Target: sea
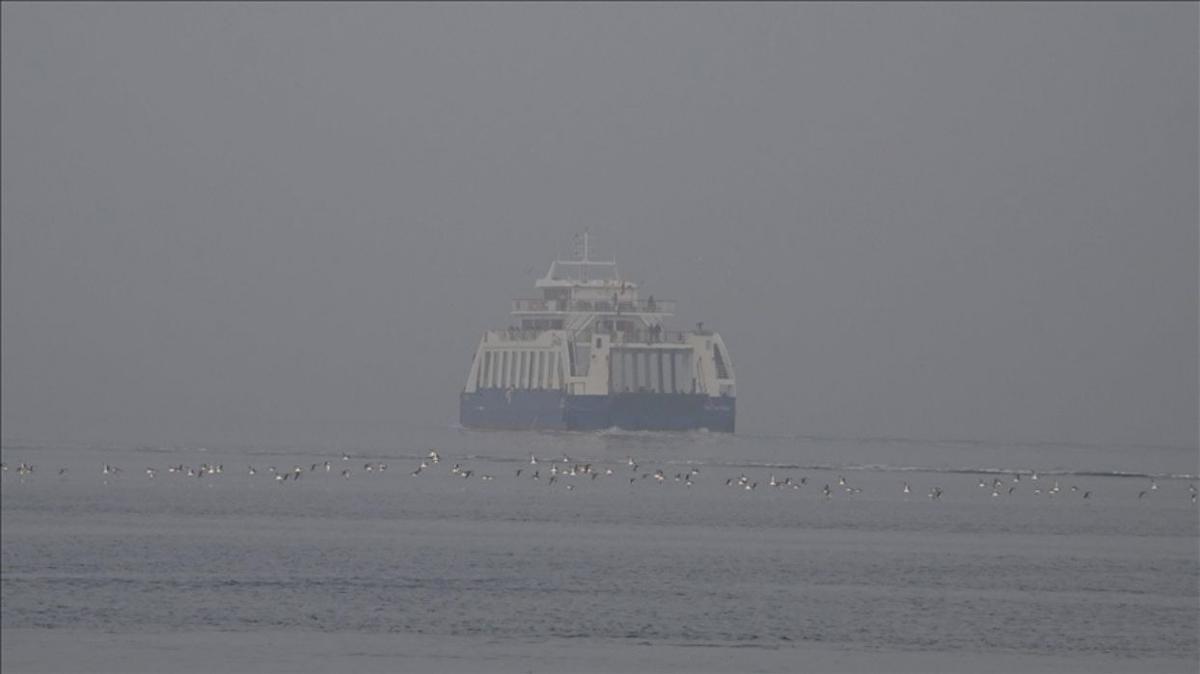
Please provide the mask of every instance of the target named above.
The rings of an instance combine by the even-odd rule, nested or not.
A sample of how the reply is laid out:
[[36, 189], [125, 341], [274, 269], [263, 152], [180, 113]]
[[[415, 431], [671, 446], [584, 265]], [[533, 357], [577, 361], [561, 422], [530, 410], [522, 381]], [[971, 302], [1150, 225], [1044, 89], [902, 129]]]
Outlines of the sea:
[[921, 441], [908, 439], [622, 432], [572, 433], [481, 432], [452, 427], [418, 429], [376, 446], [70, 446], [6, 440], [0, 502], [0, 652], [4, 672], [323, 671], [539, 672], [639, 671], [985, 671], [1192, 672], [1200, 669], [1200, 514], [1195, 498], [1200, 453], [1194, 448]]

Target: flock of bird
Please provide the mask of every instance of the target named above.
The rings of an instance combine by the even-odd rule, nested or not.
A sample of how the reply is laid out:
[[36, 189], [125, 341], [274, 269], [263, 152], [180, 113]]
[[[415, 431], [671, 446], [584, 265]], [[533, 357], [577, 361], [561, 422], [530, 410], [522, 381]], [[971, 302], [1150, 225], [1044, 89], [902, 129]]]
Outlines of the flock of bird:
[[[643, 469], [632, 456], [626, 457], [624, 470], [610, 466], [597, 467], [593, 463], [576, 461], [565, 455], [559, 460], [540, 458], [531, 454], [527, 465], [515, 469], [515, 477], [544, 482], [548, 487], [563, 481], [568, 492], [574, 490], [576, 479], [595, 480], [614, 477], [620, 469], [631, 485], [643, 480], [661, 484], [672, 482], [691, 488], [702, 471], [694, 466], [669, 476], [663, 468]], [[349, 466], [351, 456], [343, 452], [340, 464], [326, 460], [312, 463], [307, 467], [297, 464], [287, 469], [267, 465], [265, 471], [276, 483], [298, 482], [307, 474], [335, 474], [347, 480], [356, 472]], [[1013, 495], [1022, 479], [1022, 472], [1005, 475], [1010, 483], [998, 476], [979, 477], [977, 488], [989, 489], [992, 498]], [[167, 473], [196, 479], [222, 475], [225, 471], [223, 464], [202, 463], [198, 466], [171, 465], [166, 468]], [[863, 488], [849, 483], [845, 476], [839, 475], [835, 487], [827, 482], [819, 490], [824, 499], [829, 500], [838, 492], [852, 496], [863, 493]], [[772, 472], [764, 485], [769, 488], [799, 490], [808, 484], [808, 477], [784, 476], [781, 480]], [[1072, 485], [1065, 491], [1057, 478], [1049, 488], [1034, 486], [1030, 492], [1035, 496], [1054, 497], [1061, 493], [1077, 493], [1081, 491], [1079, 485]], [[467, 480], [476, 477], [484, 482], [494, 480], [495, 476], [455, 463], [449, 474]], [[411, 477], [418, 477], [443, 461], [438, 450], [430, 450], [411, 473]], [[751, 479], [744, 472], [723, 482], [726, 487], [751, 491], [759, 489], [759, 481]], [[381, 474], [388, 470], [388, 464], [380, 462], [365, 462], [359, 472]], [[22, 462], [13, 470], [22, 482], [35, 472], [34, 465]], [[100, 472], [105, 480], [124, 472], [122, 468], [104, 463]], [[1157, 481], [1150, 477], [1150, 483], [1136, 495], [1139, 500], [1160, 489]], [[932, 501], [940, 500], [945, 491], [935, 484], [926, 495]], [[903, 481], [899, 491], [906, 498], [914, 491], [907, 481]], [[147, 466], [143, 472], [150, 480], [158, 477], [159, 469]], [[1197, 503], [1197, 486], [1192, 482], [1189, 486], [1190, 501]], [[7, 480], [10, 471], [8, 463], [0, 463], [0, 471]], [[1039, 481], [1038, 472], [1032, 471], [1025, 474], [1031, 482]], [[259, 474], [259, 469], [248, 465], [246, 474], [253, 477]], [[1093, 490], [1082, 490], [1081, 499], [1091, 499]], [[57, 475], [65, 476], [67, 468], [59, 468]]]
[[[321, 462], [312, 463], [307, 469], [302, 465], [297, 464], [289, 469], [280, 469], [273, 465], [266, 467], [265, 472], [277, 482], [298, 481], [307, 473], [332, 473], [335, 465], [328, 460]], [[167, 473], [192, 478], [201, 478], [220, 475], [226, 471], [222, 463], [201, 463], [198, 467], [181, 464], [166, 466]], [[33, 464], [22, 462], [13, 470], [21, 480], [34, 473], [35, 468]], [[362, 471], [368, 473], [382, 473], [388, 469], [388, 464], [367, 462], [362, 467]], [[125, 472], [121, 467], [105, 463], [100, 472], [105, 479]], [[143, 474], [152, 479], [159, 475], [160, 469], [153, 467], [146, 467]], [[338, 469], [339, 476], [347, 479], [353, 474], [352, 469], [347, 467]], [[0, 463], [0, 471], [6, 480], [10, 471], [8, 463]], [[261, 471], [252, 465], [247, 467], [246, 475], [255, 476]], [[56, 475], [63, 476], [67, 474], [68, 468], [60, 468]], [[344, 453], [342, 457], [343, 462], [349, 462], [350, 456]]]

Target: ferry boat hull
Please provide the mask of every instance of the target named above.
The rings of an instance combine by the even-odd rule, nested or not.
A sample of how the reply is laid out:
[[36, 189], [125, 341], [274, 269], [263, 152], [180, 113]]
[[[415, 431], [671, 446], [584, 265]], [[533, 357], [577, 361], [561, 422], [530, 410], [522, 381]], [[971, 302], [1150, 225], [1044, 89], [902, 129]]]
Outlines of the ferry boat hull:
[[597, 430], [615, 427], [626, 430], [677, 431], [704, 429], [714, 432], [734, 432], [737, 399], [730, 397], [716, 398], [702, 394], [621, 393], [606, 395], [570, 395], [557, 391], [484, 389], [461, 394], [460, 422], [463, 427], [510, 430]]

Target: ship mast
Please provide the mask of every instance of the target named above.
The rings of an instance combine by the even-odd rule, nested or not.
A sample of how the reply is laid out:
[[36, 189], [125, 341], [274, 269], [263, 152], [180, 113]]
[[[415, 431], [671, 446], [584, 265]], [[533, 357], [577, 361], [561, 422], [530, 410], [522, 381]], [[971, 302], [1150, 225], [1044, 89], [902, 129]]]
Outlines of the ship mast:
[[585, 264], [581, 264], [581, 280], [585, 282], [589, 281], [588, 272], [588, 264], [590, 261], [588, 256], [589, 250], [589, 234], [587, 229], [585, 228], [583, 232], [583, 249], [581, 261]]

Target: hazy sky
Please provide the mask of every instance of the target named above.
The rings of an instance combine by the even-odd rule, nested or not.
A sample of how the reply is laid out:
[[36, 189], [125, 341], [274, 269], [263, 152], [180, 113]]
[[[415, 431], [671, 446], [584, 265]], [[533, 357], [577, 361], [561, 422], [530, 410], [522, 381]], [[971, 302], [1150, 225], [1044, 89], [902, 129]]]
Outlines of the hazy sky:
[[5, 439], [152, 442], [364, 442], [454, 423], [471, 356], [484, 328], [508, 326], [509, 299], [528, 296], [559, 245], [586, 226], [648, 294], [680, 301], [677, 327], [703, 321], [723, 334], [738, 372], [739, 432], [1196, 446], [1198, 410], [1198, 4], [596, 4], [19, 4], [2, 7], [2, 426]]

